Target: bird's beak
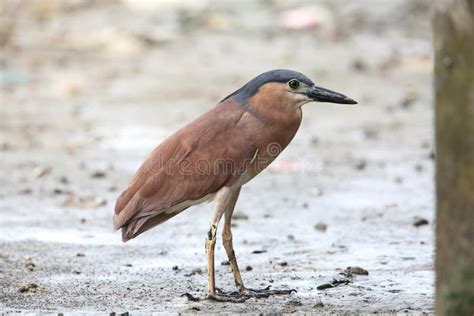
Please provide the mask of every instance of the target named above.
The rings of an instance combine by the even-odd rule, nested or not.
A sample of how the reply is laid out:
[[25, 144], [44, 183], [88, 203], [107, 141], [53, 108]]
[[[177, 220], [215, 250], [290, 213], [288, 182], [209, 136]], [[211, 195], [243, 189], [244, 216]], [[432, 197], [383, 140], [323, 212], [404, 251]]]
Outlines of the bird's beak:
[[324, 88], [314, 85], [307, 88], [306, 95], [314, 101], [321, 102], [325, 102], [343, 104], [357, 104], [356, 101], [340, 93]]

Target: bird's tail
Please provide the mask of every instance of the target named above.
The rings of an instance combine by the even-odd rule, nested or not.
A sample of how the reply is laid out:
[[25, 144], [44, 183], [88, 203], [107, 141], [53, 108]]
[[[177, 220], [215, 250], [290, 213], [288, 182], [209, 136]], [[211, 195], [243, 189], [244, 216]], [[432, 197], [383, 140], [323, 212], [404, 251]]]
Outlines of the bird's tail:
[[164, 222], [173, 217], [181, 212], [182, 211], [178, 212], [168, 213], [164, 212], [156, 215], [151, 215], [135, 219], [132, 220], [121, 228], [122, 236], [122, 241], [125, 242], [136, 237], [141, 234], [150, 229]]

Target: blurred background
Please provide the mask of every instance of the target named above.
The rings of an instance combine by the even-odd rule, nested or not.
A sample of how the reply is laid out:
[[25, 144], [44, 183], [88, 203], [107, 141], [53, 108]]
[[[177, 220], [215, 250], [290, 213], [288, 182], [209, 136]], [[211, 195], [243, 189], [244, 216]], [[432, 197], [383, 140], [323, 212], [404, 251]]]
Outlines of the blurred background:
[[[0, 258], [1, 308], [5, 310], [76, 311], [179, 311], [183, 312], [328, 311], [432, 311], [434, 307], [433, 161], [432, 54], [429, 0], [298, 1], [108, 0], [1, 0], [0, 5]], [[111, 221], [115, 199], [148, 153], [166, 137], [204, 112], [259, 73], [276, 68], [287, 68], [303, 72], [319, 85], [344, 93], [358, 101], [360, 105], [306, 104], [303, 123], [294, 141], [271, 167], [244, 188], [235, 213], [234, 243], [246, 283], [252, 288], [268, 285], [298, 289], [297, 295], [233, 304], [191, 303], [180, 297], [183, 292], [204, 293], [206, 288], [204, 240], [211, 214], [211, 205], [199, 205], [123, 246], [119, 232], [113, 232]], [[221, 245], [217, 245], [217, 286], [230, 290], [234, 284], [228, 266], [218, 264], [227, 259]], [[369, 275], [340, 275], [349, 266], [360, 266]], [[317, 289], [329, 282], [334, 288]], [[339, 287], [331, 280], [343, 278]]]

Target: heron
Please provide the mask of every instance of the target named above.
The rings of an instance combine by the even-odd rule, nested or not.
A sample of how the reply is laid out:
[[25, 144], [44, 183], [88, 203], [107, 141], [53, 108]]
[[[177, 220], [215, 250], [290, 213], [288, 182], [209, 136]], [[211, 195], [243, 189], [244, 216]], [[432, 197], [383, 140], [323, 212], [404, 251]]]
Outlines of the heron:
[[[233, 246], [231, 221], [233, 212], [242, 187], [268, 166], [288, 145], [299, 129], [302, 119], [302, 105], [312, 102], [326, 102], [342, 104], [357, 104], [356, 101], [342, 94], [319, 86], [301, 72], [284, 69], [276, 69], [258, 75], [240, 88], [223, 99], [213, 108], [177, 131], [166, 139], [152, 151], [135, 174], [126, 188], [117, 199], [113, 220], [114, 228], [122, 230], [122, 240], [126, 242], [179, 214], [192, 206], [208, 201], [214, 201], [214, 208], [205, 242], [208, 282], [207, 295], [197, 298], [188, 293], [184, 294], [191, 300], [200, 300], [207, 299], [225, 302], [242, 302], [251, 297], [267, 297], [271, 295], [290, 294], [295, 290], [253, 289], [247, 288], [243, 283]], [[214, 255], [218, 225], [223, 216], [224, 220], [222, 232], [222, 242], [228, 258], [235, 282], [236, 291], [224, 292], [216, 289]]]

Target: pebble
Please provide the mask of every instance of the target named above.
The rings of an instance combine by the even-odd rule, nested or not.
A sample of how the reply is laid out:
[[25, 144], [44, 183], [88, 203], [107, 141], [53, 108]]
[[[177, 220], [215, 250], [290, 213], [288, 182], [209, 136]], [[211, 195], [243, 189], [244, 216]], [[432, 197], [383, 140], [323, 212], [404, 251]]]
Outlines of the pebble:
[[95, 171], [90, 174], [91, 179], [92, 178], [97, 178], [95, 179], [104, 178], [106, 177], [106, 173], [103, 171]]
[[366, 63], [361, 59], [358, 58], [353, 60], [351, 65], [352, 69], [353, 69], [358, 72], [364, 72], [368, 70], [368, 67]]
[[42, 290], [41, 289], [36, 283], [28, 283], [21, 286], [18, 291], [21, 293], [36, 293]]
[[334, 287], [332, 284], [327, 283], [317, 286], [317, 290], [322, 290]]
[[352, 274], [359, 275], [369, 275], [369, 272], [366, 270], [358, 266], [350, 266], [346, 268], [345, 272]]
[[355, 166], [355, 169], [360, 170], [364, 170], [367, 166], [367, 162], [364, 160], [360, 160], [362, 161], [357, 162]]
[[429, 221], [424, 218], [419, 217], [415, 217], [414, 220], [413, 224], [416, 228], [417, 227], [425, 225], [428, 225], [429, 223]]
[[324, 223], [320, 222], [314, 225], [314, 229], [321, 232], [326, 232], [328, 225]]
[[50, 173], [52, 169], [50, 167], [46, 166], [40, 166], [36, 168], [35, 168], [33, 172], [33, 173], [36, 178], [40, 178]]
[[33, 272], [36, 266], [33, 262], [31, 258], [27, 258], [25, 265], [26, 269], [30, 272]]

